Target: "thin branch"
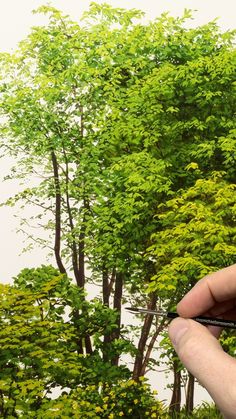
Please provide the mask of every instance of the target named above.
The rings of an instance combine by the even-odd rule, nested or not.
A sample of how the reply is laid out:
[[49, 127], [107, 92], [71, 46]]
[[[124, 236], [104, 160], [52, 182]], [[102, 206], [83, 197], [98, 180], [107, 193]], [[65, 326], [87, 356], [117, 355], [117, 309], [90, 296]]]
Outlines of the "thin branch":
[[62, 261], [60, 252], [61, 242], [61, 196], [60, 185], [58, 169], [57, 159], [54, 150], [51, 151], [51, 156], [53, 168], [54, 176], [55, 190], [56, 194], [55, 201], [55, 235], [54, 250], [57, 264], [60, 272], [62, 273], [66, 273], [66, 270], [64, 266]]
[[80, 276], [78, 262], [78, 251], [75, 239], [73, 217], [70, 204], [70, 199], [68, 189], [69, 191], [69, 174], [68, 161], [65, 149], [63, 147], [63, 151], [66, 167], [65, 173], [66, 179], [66, 203], [69, 220], [69, 224], [71, 232], [72, 238], [72, 243], [71, 247], [72, 251], [72, 264], [75, 277], [78, 286], [81, 286], [80, 281]]

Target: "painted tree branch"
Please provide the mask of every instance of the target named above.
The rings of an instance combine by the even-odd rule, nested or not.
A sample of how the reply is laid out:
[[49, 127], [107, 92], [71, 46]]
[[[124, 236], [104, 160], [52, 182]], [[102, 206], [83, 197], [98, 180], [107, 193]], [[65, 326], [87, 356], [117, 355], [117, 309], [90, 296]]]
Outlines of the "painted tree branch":
[[62, 261], [60, 250], [61, 250], [61, 198], [60, 183], [59, 178], [58, 165], [56, 155], [54, 151], [52, 149], [51, 153], [51, 157], [53, 168], [54, 177], [55, 191], [55, 235], [54, 248], [55, 256], [58, 268], [61, 273], [66, 273], [66, 270]]
[[[153, 317], [153, 315], [147, 314], [144, 321], [142, 328], [141, 334], [138, 345], [138, 352], [135, 359], [133, 371], [133, 379], [136, 380], [141, 376], [141, 373], [143, 365], [144, 352], [150, 331], [152, 323]], [[148, 304], [148, 309], [155, 309], [157, 300], [157, 296], [153, 293]]]
[[141, 369], [140, 375], [143, 376], [145, 375], [149, 360], [155, 343], [159, 335], [163, 330], [165, 326], [164, 322], [161, 322], [154, 333], [148, 345], [144, 358]]
[[65, 148], [63, 148], [63, 152], [65, 163], [66, 168], [65, 171], [66, 193], [66, 205], [69, 222], [71, 236], [72, 238], [72, 242], [71, 246], [72, 252], [71, 259], [72, 257], [72, 263], [74, 275], [78, 286], [81, 286], [80, 282], [80, 278], [78, 262], [78, 251], [76, 242], [75, 237], [74, 226], [74, 222], [70, 203], [69, 188], [69, 174], [68, 159], [66, 153]]
[[173, 385], [172, 396], [171, 401], [169, 407], [169, 412], [172, 414], [174, 414], [174, 412], [180, 412], [181, 406], [181, 370], [179, 370], [179, 366], [177, 361], [175, 360], [174, 359], [173, 366], [174, 380]]

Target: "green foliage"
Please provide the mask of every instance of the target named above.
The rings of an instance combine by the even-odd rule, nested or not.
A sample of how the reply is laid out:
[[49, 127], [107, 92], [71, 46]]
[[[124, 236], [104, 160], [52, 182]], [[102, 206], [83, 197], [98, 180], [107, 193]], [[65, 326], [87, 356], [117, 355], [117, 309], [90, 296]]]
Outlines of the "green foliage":
[[44, 265], [38, 268], [26, 268], [21, 271], [14, 279], [14, 286], [21, 290], [28, 290], [34, 293], [42, 291], [42, 289], [47, 292], [49, 296], [57, 296], [61, 297], [65, 296], [65, 293], [68, 293], [68, 288], [70, 287], [71, 281], [65, 274], [61, 274], [57, 269], [50, 265], [44, 266]]
[[67, 395], [63, 395], [57, 400], [45, 404], [37, 417], [54, 418], [61, 418], [69, 416], [76, 418], [97, 418], [118, 419], [119, 417], [130, 418], [166, 418], [168, 417], [162, 404], [156, 400], [148, 385], [140, 380], [139, 383], [130, 380], [126, 382], [120, 382], [113, 386], [101, 385], [99, 389], [94, 386], [87, 387], [83, 389], [79, 387], [74, 391]]
[[[186, 24], [192, 13], [186, 10], [182, 18], [173, 18], [166, 13], [146, 24], [141, 23], [142, 13], [136, 10], [114, 9], [106, 3], [98, 5], [94, 1], [80, 23], [74, 22], [51, 6], [41, 6], [37, 12], [48, 15], [48, 25], [35, 27], [14, 54], [1, 54], [0, 84], [1, 140], [2, 155], [16, 157], [17, 162], [7, 179], [18, 178], [25, 182], [25, 188], [17, 195], [8, 199], [7, 204], [35, 204], [38, 209], [30, 220], [49, 233], [48, 241], [29, 234], [31, 240], [53, 251], [60, 273], [51, 267], [23, 271], [15, 280], [14, 288], [2, 288], [3, 329], [1, 333], [16, 334], [3, 361], [2, 367], [6, 369], [8, 356], [12, 356], [14, 375], [23, 364], [30, 380], [34, 380], [37, 390], [19, 390], [23, 400], [30, 391], [38, 392], [40, 400], [47, 400], [41, 394], [47, 387], [51, 391], [54, 385], [68, 386], [86, 399], [84, 386], [98, 385], [101, 380], [114, 384], [130, 375], [126, 368], [118, 365], [121, 353], [128, 352], [144, 361], [147, 344], [146, 329], [142, 328], [140, 342], [144, 343], [141, 355], [131, 345], [121, 324], [120, 310], [123, 301], [146, 305], [158, 295], [158, 305], [173, 306], [204, 274], [235, 262], [235, 67], [234, 32], [221, 33], [215, 21], [189, 30]], [[104, 305], [100, 304], [100, 296], [90, 303], [84, 290], [87, 284], [85, 265], [90, 267], [91, 280], [101, 286]], [[62, 394], [55, 409], [63, 409], [62, 398], [72, 409], [73, 392], [68, 396]], [[21, 342], [21, 325], [28, 356], [17, 352]], [[9, 400], [11, 389], [7, 375], [3, 385], [6, 396]], [[66, 272], [72, 267], [77, 286], [70, 282]], [[149, 333], [155, 337], [159, 326], [153, 324]], [[171, 360], [174, 354], [165, 347]], [[35, 361], [29, 356], [36, 351]]]
[[201, 405], [196, 407], [192, 413], [193, 414], [187, 414], [185, 410], [186, 409], [182, 409], [180, 413], [173, 413], [172, 418], [175, 419], [187, 418], [188, 419], [194, 418], [201, 419], [222, 419], [222, 416], [217, 408], [214, 404], [210, 404], [210, 403], [205, 402]]
[[[105, 364], [96, 351], [96, 339], [107, 330], [112, 329], [112, 321], [115, 322], [114, 312], [103, 306], [98, 302], [90, 303], [84, 301], [83, 293], [71, 283], [69, 279], [50, 266], [43, 266], [39, 268], [25, 269], [16, 277], [14, 286], [1, 285], [0, 313], [1, 323], [0, 341], [2, 350], [0, 360], [1, 375], [0, 390], [2, 395], [0, 407], [1, 414], [10, 417], [17, 414], [19, 417], [56, 418], [72, 417], [79, 418], [93, 418], [102, 417], [111, 419], [121, 417], [134, 418], [151, 417], [155, 418], [167, 417], [161, 403], [156, 400], [147, 383], [143, 379], [138, 383], [132, 380], [121, 381], [121, 377], [127, 377], [127, 372], [120, 367], [120, 374], [117, 368]], [[90, 334], [94, 336], [95, 349], [93, 354], [86, 356], [78, 353], [76, 342], [88, 334], [88, 328]], [[73, 309], [80, 310], [79, 318], [74, 318]]]
[[224, 174], [214, 173], [210, 179], [200, 179], [191, 187], [186, 190], [179, 190], [175, 197], [158, 206], [157, 217], [162, 230], [151, 237], [154, 243], [149, 249], [157, 264], [157, 273], [152, 279], [150, 289], [165, 294], [169, 292], [170, 298], [174, 290], [175, 299], [172, 299], [172, 303], [177, 302], [183, 293], [189, 290], [196, 282], [209, 272], [214, 271], [234, 263], [236, 249], [235, 245], [236, 233], [235, 223], [236, 211], [236, 195], [235, 184], [230, 184], [223, 179]]
[[[4, 414], [13, 415], [18, 411], [29, 417], [43, 405], [51, 400], [52, 393], [56, 387], [59, 394], [67, 389], [75, 389], [79, 386], [85, 387], [103, 382], [110, 386], [122, 378], [128, 378], [130, 372], [123, 366], [117, 367], [103, 361], [98, 344], [100, 338], [116, 328], [114, 311], [102, 306], [98, 301], [86, 302], [83, 293], [66, 278], [62, 282], [62, 275], [50, 265], [33, 269], [24, 269], [15, 280], [15, 286], [1, 285], [0, 320], [0, 334], [1, 350], [0, 364], [1, 372], [0, 389], [2, 396], [0, 402], [0, 411]], [[79, 351], [78, 343], [84, 339], [89, 334], [94, 337], [94, 346], [93, 351], [89, 356]]]
[[[140, 273], [147, 283], [157, 270], [150, 261], [145, 262], [143, 256], [150, 245], [150, 236], [161, 229], [156, 217], [159, 203], [166, 201], [173, 192], [193, 186], [196, 180], [210, 175], [213, 170], [227, 169], [223, 177], [230, 182], [235, 178], [234, 156], [235, 152], [234, 125], [235, 84], [234, 80], [235, 54], [232, 46], [234, 33], [221, 34], [215, 22], [198, 28], [186, 29], [184, 24], [191, 15], [187, 10], [183, 17], [175, 19], [165, 14], [146, 25], [139, 23], [140, 11], [115, 9], [106, 4], [99, 5], [92, 3], [81, 25], [73, 22], [54, 8], [43, 6], [37, 11], [48, 15], [49, 23], [46, 27], [35, 28], [13, 56], [3, 56], [2, 111], [7, 120], [3, 128], [4, 142], [3, 151], [20, 157], [17, 176], [24, 176], [35, 170], [43, 173], [44, 178], [40, 185], [32, 189], [28, 188], [14, 199], [34, 201], [38, 207], [53, 211], [52, 199], [56, 192], [56, 186], [52, 181], [52, 152], [57, 155], [61, 200], [62, 255], [66, 260], [70, 259], [73, 246], [79, 246], [79, 233], [85, 230], [86, 253], [92, 273], [100, 279], [102, 267], [124, 272], [127, 282], [136, 283]], [[50, 220], [44, 227], [50, 230], [56, 225]], [[74, 220], [68, 224], [67, 213]], [[40, 222], [45, 216], [39, 213]]]

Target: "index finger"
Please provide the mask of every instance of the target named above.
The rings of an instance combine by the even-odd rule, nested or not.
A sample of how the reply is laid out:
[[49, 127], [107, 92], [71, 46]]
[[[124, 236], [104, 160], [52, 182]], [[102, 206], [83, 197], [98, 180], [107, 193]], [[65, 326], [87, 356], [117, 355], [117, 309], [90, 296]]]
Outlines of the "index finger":
[[177, 310], [180, 316], [185, 317], [193, 317], [203, 313], [214, 307], [217, 303], [221, 302], [225, 302], [231, 300], [236, 297], [236, 264], [228, 267], [209, 275], [208, 275], [198, 282], [182, 299], [177, 306]]

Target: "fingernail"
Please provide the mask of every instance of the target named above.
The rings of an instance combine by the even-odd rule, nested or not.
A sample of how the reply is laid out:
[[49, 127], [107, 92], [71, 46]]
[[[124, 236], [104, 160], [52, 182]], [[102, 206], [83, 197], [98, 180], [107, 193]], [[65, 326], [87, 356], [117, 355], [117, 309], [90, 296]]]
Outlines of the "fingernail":
[[173, 320], [170, 325], [169, 328], [169, 335], [172, 342], [174, 346], [178, 345], [178, 343], [181, 337], [185, 334], [189, 327], [189, 325], [188, 320], [182, 318], [178, 318], [174, 320]]

